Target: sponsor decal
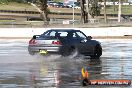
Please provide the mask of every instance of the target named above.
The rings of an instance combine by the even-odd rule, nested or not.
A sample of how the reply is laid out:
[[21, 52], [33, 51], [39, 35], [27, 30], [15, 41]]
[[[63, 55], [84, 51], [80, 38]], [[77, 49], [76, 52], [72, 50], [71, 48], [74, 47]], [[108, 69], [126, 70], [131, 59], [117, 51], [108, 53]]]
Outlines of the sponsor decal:
[[130, 85], [131, 83], [131, 81], [129, 80], [122, 79], [116, 80], [118, 79], [114, 80], [111, 79], [107, 80], [90, 80], [92, 86], [93, 85]]
[[131, 80], [123, 79], [105, 79], [91, 80], [89, 79], [89, 75], [87, 70], [83, 67], [81, 70], [82, 76], [82, 84], [83, 86], [92, 85], [131, 85]]

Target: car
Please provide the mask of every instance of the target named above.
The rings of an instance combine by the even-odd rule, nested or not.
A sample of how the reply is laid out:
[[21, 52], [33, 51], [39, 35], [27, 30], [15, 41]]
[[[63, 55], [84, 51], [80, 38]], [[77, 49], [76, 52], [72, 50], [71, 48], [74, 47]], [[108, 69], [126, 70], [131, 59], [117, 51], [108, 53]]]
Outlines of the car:
[[58, 54], [64, 56], [68, 56], [74, 53], [75, 51], [79, 53], [77, 54], [81, 54], [86, 56], [90, 56], [92, 58], [99, 58], [102, 54], [102, 50], [101, 43], [98, 41], [94, 40], [93, 41], [91, 36], [86, 36], [83, 32], [79, 30], [69, 29], [52, 29], [48, 30], [42, 34], [40, 35], [34, 35], [29, 42], [28, 48], [29, 54], [34, 55], [35, 53], [42, 52], [48, 52], [48, 54]]
[[58, 6], [59, 7], [64, 8], [64, 4], [61, 2], [57, 2]]
[[48, 7], [52, 7], [61, 8], [59, 7], [63, 8], [64, 6], [62, 2], [49, 2], [47, 3]]
[[73, 8], [77, 9], [81, 9], [81, 7], [80, 6], [76, 6]]

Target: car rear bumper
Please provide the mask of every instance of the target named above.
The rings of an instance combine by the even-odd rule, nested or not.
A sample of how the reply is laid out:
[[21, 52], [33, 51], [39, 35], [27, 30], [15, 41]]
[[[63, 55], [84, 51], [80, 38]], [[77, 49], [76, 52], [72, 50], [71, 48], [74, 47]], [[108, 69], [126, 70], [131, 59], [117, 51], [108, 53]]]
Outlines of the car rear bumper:
[[60, 54], [60, 50], [61, 46], [42, 46], [44, 47], [40, 46], [28, 46], [28, 51], [31, 52], [40, 52], [40, 50], [44, 50], [48, 52], [49, 53], [55, 53]]

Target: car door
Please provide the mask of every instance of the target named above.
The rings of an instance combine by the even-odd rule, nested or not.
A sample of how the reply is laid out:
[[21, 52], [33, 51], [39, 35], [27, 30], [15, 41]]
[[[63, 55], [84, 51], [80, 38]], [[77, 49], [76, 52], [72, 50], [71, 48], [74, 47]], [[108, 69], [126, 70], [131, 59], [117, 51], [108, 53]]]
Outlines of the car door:
[[80, 52], [80, 53], [85, 54], [91, 54], [93, 50], [93, 47], [91, 39], [88, 39], [85, 34], [80, 31], [79, 31], [75, 33], [77, 34], [76, 35], [79, 42], [78, 45], [77, 45]]
[[80, 41], [81, 43], [81, 39], [77, 37], [79, 36], [76, 35], [76, 32], [70, 32], [68, 33], [66, 38], [68, 43], [67, 43], [69, 48], [70, 47], [72, 46], [76, 48], [76, 50], [77, 48], [79, 52], [82, 51], [84, 50], [81, 50], [85, 48], [83, 47], [85, 46], [81, 45]]
[[76, 31], [75, 33], [74, 31], [73, 36], [70, 41], [71, 41], [70, 45], [71, 43], [73, 47], [74, 46], [78, 49], [79, 53], [83, 53], [81, 54], [85, 53], [85, 49], [88, 48], [86, 46], [86, 42], [81, 42], [83, 39], [76, 34]]
[[87, 39], [86, 43], [85, 44], [87, 48], [86, 48], [85, 52], [88, 54], [92, 54], [94, 50], [94, 44], [92, 40], [91, 39]]

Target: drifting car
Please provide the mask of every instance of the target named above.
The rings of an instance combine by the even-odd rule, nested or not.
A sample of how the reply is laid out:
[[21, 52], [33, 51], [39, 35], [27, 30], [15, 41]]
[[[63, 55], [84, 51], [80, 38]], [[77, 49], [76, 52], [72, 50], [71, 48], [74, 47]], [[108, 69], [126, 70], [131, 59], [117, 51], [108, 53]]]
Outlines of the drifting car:
[[102, 50], [101, 43], [95, 40], [94, 39], [93, 41], [91, 36], [86, 36], [83, 32], [79, 30], [69, 29], [51, 29], [49, 30], [48, 30], [42, 34], [40, 35], [34, 35], [30, 41], [29, 42], [28, 48], [29, 54], [33, 55], [38, 52], [45, 52], [49, 54], [58, 54], [64, 56], [68, 56], [72, 54], [73, 54], [73, 52], [77, 51], [79, 55], [80, 54], [87, 56], [90, 56], [92, 58], [99, 58], [102, 54]]

